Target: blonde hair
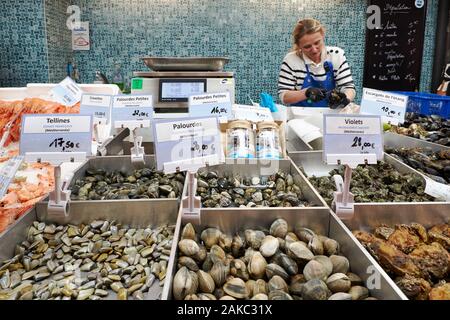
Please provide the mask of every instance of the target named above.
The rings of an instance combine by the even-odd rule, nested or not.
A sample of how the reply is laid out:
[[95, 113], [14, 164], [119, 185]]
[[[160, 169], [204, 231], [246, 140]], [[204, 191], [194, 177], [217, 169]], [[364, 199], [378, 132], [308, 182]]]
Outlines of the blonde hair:
[[321, 32], [323, 34], [325, 33], [325, 29], [324, 27], [318, 20], [310, 18], [306, 18], [308, 19], [299, 20], [295, 26], [295, 27], [292, 33], [293, 43], [292, 51], [297, 51], [295, 52], [300, 53], [300, 48], [298, 48], [298, 44], [300, 40], [304, 35], [309, 34], [313, 34], [317, 32]]

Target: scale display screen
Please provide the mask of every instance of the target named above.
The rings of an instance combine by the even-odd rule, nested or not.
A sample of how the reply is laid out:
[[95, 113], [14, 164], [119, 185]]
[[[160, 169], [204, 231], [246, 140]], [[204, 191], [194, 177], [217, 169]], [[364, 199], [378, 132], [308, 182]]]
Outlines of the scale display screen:
[[206, 92], [206, 79], [160, 79], [159, 84], [159, 102], [187, 102], [190, 95], [202, 94]]

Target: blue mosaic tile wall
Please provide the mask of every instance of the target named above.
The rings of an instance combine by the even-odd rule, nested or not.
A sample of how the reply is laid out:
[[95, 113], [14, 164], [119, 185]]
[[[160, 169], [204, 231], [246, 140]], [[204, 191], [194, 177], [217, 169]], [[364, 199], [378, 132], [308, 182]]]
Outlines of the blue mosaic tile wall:
[[[290, 32], [299, 18], [314, 17], [320, 20], [327, 28], [327, 44], [343, 47], [351, 67], [360, 99], [364, 64], [365, 16], [366, 1], [358, 0], [295, 0], [285, 1], [263, 0], [188, 0], [178, 1], [156, 0], [134, 0], [128, 1], [108, 0], [74, 0], [74, 4], [79, 5], [82, 11], [82, 20], [90, 21], [92, 46], [90, 52], [75, 52], [75, 58], [80, 68], [82, 81], [92, 83], [96, 69], [102, 71], [111, 79], [114, 62], [120, 62], [127, 79], [132, 78], [132, 72], [147, 70], [139, 58], [146, 55], [191, 56], [230, 56], [231, 62], [226, 65], [225, 70], [234, 71], [236, 76], [237, 100], [241, 103], [249, 103], [250, 98], [259, 100], [258, 93], [264, 91], [276, 96], [276, 88], [280, 63], [290, 47]], [[421, 90], [429, 90], [431, 77], [434, 42], [434, 26], [436, 22], [438, 0], [430, 0], [429, 5]]]
[[[0, 86], [21, 86], [31, 82], [56, 82], [64, 78], [67, 61], [72, 58], [79, 65], [82, 82], [93, 82], [96, 69], [101, 71], [111, 78], [115, 61], [121, 63], [126, 77], [130, 80], [133, 71], [147, 70], [139, 58], [147, 55], [190, 56], [229, 56], [232, 60], [225, 66], [226, 70], [235, 72], [237, 97], [238, 102], [249, 103], [250, 99], [259, 100], [258, 93], [264, 91], [276, 96], [276, 88], [279, 66], [290, 45], [290, 33], [297, 20], [306, 17], [316, 17], [327, 27], [327, 43], [344, 48], [352, 69], [360, 99], [364, 62], [364, 32], [366, 0], [288, 0], [284, 1], [266, 0], [132, 0], [128, 1], [108, 0], [30, 0], [25, 3], [17, 0], [0, 0], [1, 43], [0, 72]], [[66, 10], [69, 4], [79, 5], [82, 11], [82, 20], [90, 22], [92, 46], [89, 52], [72, 52], [70, 46], [70, 32], [65, 28]], [[430, 87], [434, 49], [434, 40], [438, 0], [428, 0], [428, 6], [421, 86], [421, 91], [428, 91]]]
[[44, 14], [43, 0], [29, 0], [25, 1], [15, 0], [0, 0], [0, 73], [0, 87], [24, 86], [28, 83], [33, 82], [48, 82], [48, 66], [47, 49], [45, 33]]
[[66, 25], [66, 21], [68, 16], [66, 12], [67, 8], [70, 4], [70, 0], [45, 0], [45, 12], [48, 50], [49, 78], [49, 82], [54, 83], [58, 83], [64, 79], [67, 75], [66, 68], [68, 62], [73, 60], [73, 53], [71, 47], [71, 32]]

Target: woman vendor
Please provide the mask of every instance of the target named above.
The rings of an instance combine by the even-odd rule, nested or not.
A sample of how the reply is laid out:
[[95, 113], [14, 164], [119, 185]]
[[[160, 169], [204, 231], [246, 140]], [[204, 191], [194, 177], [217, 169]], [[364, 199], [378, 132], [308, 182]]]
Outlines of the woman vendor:
[[296, 25], [293, 32], [293, 48], [283, 59], [279, 76], [278, 89], [279, 97], [283, 104], [294, 106], [313, 107], [329, 107], [333, 109], [346, 107], [345, 106], [354, 99], [356, 93], [351, 71], [346, 59], [343, 49], [337, 47], [325, 46], [324, 38], [325, 34], [325, 30], [321, 23], [314, 19], [305, 19], [299, 21]]

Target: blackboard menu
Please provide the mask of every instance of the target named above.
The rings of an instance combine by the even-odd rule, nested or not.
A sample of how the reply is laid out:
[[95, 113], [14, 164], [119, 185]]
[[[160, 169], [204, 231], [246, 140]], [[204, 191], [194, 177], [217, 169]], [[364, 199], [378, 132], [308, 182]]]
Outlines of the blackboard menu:
[[[426, 0], [368, 0], [368, 8], [366, 30], [365, 61], [363, 87], [389, 91], [418, 91], [420, 83], [426, 13]], [[379, 24], [374, 26], [369, 24], [375, 21], [374, 16], [377, 10], [380, 14]]]

